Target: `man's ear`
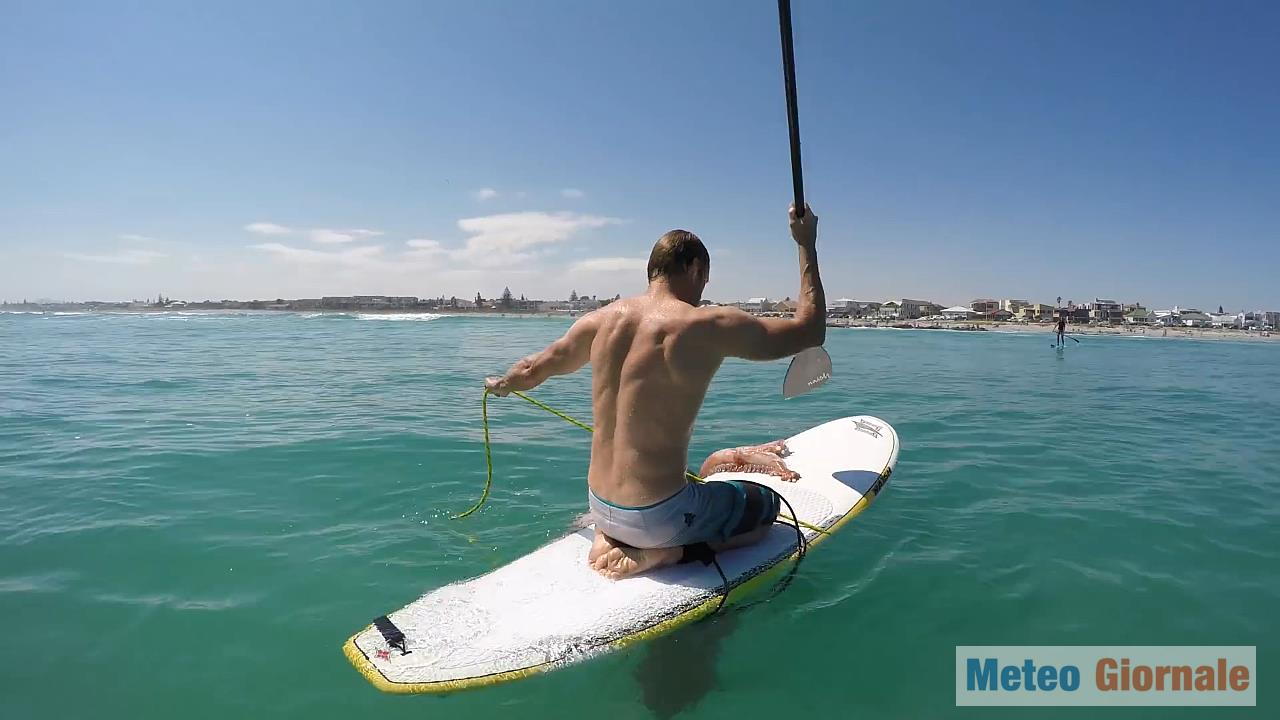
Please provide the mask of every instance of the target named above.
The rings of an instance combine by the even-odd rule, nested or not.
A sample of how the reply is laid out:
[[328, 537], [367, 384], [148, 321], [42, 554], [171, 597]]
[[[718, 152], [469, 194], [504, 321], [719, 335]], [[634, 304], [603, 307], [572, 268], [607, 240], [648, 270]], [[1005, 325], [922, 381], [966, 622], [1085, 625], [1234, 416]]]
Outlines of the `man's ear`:
[[688, 269], [690, 279], [694, 282], [702, 281], [705, 282], [708, 280], [709, 268], [703, 263], [701, 259], [694, 259], [690, 264]]

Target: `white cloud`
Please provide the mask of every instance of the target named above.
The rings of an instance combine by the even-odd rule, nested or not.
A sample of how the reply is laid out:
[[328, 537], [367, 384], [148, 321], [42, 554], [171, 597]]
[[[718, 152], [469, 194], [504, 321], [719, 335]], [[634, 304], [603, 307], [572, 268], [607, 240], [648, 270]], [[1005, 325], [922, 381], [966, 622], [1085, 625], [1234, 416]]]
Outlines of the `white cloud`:
[[154, 243], [158, 242], [156, 238], [137, 234], [121, 234], [116, 237], [121, 241], [137, 243]]
[[268, 222], [255, 222], [243, 226], [243, 229], [251, 233], [270, 236], [288, 235], [294, 232], [292, 228]]
[[552, 213], [530, 211], [461, 219], [457, 222], [459, 228], [471, 235], [463, 248], [454, 250], [450, 254], [453, 259], [480, 267], [497, 267], [520, 264], [535, 258], [540, 249], [568, 240], [582, 230], [595, 229], [620, 223], [619, 219], [566, 212]]
[[437, 261], [448, 253], [438, 241], [427, 239], [417, 238], [408, 240], [404, 243], [409, 249], [402, 255], [406, 261]]
[[498, 197], [499, 193], [495, 189], [486, 187], [478, 190], [473, 193], [473, 197], [478, 201], [486, 201]]
[[254, 234], [268, 236], [281, 236], [292, 235], [303, 232], [314, 242], [321, 244], [344, 244], [359, 240], [369, 239], [383, 235], [381, 231], [358, 228], [349, 229], [317, 228], [302, 230], [269, 222], [255, 222], [243, 226], [244, 230]]
[[153, 251], [134, 249], [128, 249], [109, 254], [86, 254], [71, 252], [60, 253], [62, 256], [68, 259], [85, 262], [130, 265], [147, 265], [157, 259], [168, 257], [163, 253]]
[[603, 257], [583, 260], [573, 264], [571, 268], [572, 271], [602, 272], [646, 270], [648, 264], [647, 259], [641, 258], [615, 257]]
[[384, 248], [378, 245], [357, 247], [336, 251], [324, 251], [307, 248], [300, 248], [273, 242], [249, 245], [249, 248], [270, 254], [279, 259], [300, 264], [352, 266], [359, 267], [372, 265], [380, 260]]
[[566, 188], [561, 190], [561, 194], [564, 198], [571, 199], [580, 199], [586, 195], [582, 190], [574, 188]]
[[358, 228], [354, 229], [344, 229], [314, 228], [307, 233], [313, 242], [324, 244], [342, 244], [383, 235], [382, 231], [371, 230]]

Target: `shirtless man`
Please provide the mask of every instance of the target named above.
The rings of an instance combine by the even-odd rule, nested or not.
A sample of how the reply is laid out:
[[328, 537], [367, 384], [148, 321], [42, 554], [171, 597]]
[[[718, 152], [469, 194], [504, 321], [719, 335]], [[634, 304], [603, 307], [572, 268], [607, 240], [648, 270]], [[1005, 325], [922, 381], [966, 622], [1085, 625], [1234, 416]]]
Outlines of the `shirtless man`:
[[[553, 376], [571, 373], [591, 362], [594, 431], [588, 477], [590, 509], [597, 531], [587, 562], [606, 577], [617, 579], [685, 560], [685, 546], [705, 543], [717, 551], [750, 544], [763, 538], [779, 512], [777, 496], [752, 484], [731, 482], [695, 483], [685, 478], [686, 462], [694, 422], [712, 378], [726, 357], [773, 361], [822, 344], [825, 338], [825, 301], [816, 254], [817, 218], [808, 210], [798, 219], [792, 206], [789, 214], [791, 234], [799, 249], [800, 283], [799, 305], [793, 318], [759, 318], [732, 307], [699, 305], [709, 277], [709, 254], [698, 236], [676, 229], [663, 235], [654, 246], [648, 262], [648, 288], [644, 294], [616, 301], [577, 320], [564, 336], [540, 352], [517, 362], [503, 377], [486, 379], [486, 388], [496, 396], [531, 389]], [[777, 443], [718, 451], [704, 462], [702, 476], [728, 468], [762, 469], [793, 481], [797, 476], [784, 466], [785, 445]]]

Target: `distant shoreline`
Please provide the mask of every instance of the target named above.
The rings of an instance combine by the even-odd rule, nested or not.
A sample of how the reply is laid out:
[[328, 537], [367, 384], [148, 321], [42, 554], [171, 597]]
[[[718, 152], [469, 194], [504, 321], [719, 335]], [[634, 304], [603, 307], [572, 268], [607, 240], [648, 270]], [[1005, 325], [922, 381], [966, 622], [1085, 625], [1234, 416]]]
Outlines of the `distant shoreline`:
[[346, 309], [324, 308], [222, 308], [191, 306], [169, 307], [93, 307], [81, 305], [54, 305], [40, 306], [11, 304], [0, 308], [0, 314], [136, 314], [140, 315], [173, 313], [200, 314], [235, 314], [376, 315], [390, 316], [405, 315], [425, 315], [459, 317], [511, 317], [572, 318], [580, 316], [588, 311], [558, 311], [499, 309], [462, 309], [458, 308], [430, 309], [411, 308], [405, 309]]
[[[226, 313], [379, 316], [427, 315], [449, 317], [574, 319], [588, 311], [551, 311], [484, 309], [399, 309], [265, 308], [141, 307], [128, 308], [112, 307], [92, 307], [68, 304], [39, 306], [11, 304], [0, 308], [0, 314], [162, 314], [166, 313], [221, 314]], [[1268, 342], [1280, 341], [1280, 336], [1274, 332], [1236, 329], [1144, 326], [1068, 325], [1067, 335], [1135, 337]], [[992, 332], [1040, 332], [1052, 334], [1056, 329], [1055, 323], [1031, 323], [961, 320], [942, 320], [880, 321], [830, 318], [826, 322], [827, 328], [840, 329], [866, 328]]]
[[[1105, 336], [1216, 340], [1253, 341], [1265, 342], [1280, 341], [1280, 336], [1273, 332], [1218, 328], [1169, 327], [1130, 325], [1113, 326], [1101, 325], [1067, 325], [1067, 336]], [[1056, 330], [1056, 323], [1028, 323], [977, 321], [923, 321], [919, 320], [899, 322], [829, 319], [826, 324], [830, 328], [875, 328], [964, 331], [1019, 332], [1041, 332], [1053, 334]]]

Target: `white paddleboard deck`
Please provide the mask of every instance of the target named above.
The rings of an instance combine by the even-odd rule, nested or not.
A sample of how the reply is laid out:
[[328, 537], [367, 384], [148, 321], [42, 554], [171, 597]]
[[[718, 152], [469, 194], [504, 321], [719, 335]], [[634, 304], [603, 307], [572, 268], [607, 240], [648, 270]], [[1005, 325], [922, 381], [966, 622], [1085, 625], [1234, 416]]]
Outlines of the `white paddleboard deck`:
[[[343, 650], [356, 668], [381, 690], [402, 693], [444, 693], [503, 682], [577, 661], [591, 655], [663, 633], [716, 610], [725, 585], [715, 568], [696, 563], [673, 566], [619, 581], [610, 581], [589, 568], [586, 559], [595, 531], [586, 529], [570, 534], [485, 575], [437, 589], [386, 617], [403, 638], [403, 648], [393, 647], [384, 630], [371, 625], [348, 640]], [[763, 474], [720, 473], [707, 480], [745, 479], [768, 485], [783, 495], [803, 522], [832, 531], [868, 506], [891, 473], [900, 448], [896, 432], [884, 421], [866, 415], [830, 421], [788, 439], [787, 465], [801, 476], [795, 483]], [[732, 588], [738, 588], [795, 556], [797, 541], [794, 525], [775, 524], [764, 541], [716, 556]], [[830, 536], [805, 528], [806, 538], [812, 545]], [[730, 600], [743, 592], [732, 590]]]

